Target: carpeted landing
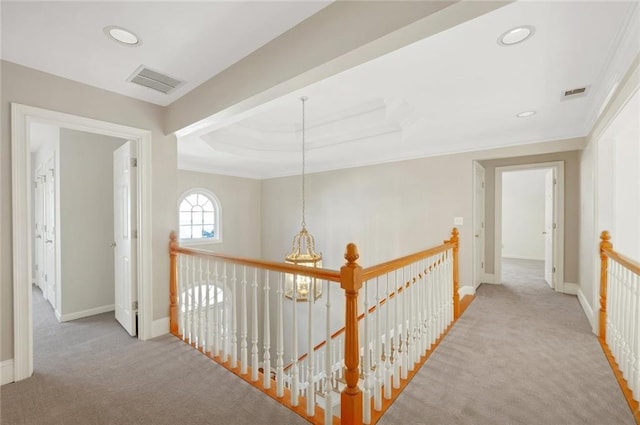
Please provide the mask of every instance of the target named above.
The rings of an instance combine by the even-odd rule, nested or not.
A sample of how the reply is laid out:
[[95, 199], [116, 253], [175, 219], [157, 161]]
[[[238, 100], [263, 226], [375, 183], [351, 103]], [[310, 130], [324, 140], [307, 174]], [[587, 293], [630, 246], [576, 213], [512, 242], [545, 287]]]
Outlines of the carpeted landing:
[[[481, 285], [476, 299], [379, 423], [383, 425], [427, 424], [448, 425], [553, 424], [634, 425], [633, 418], [597, 341], [575, 297], [552, 292], [542, 279], [541, 263], [521, 261], [504, 261], [504, 285]], [[62, 324], [57, 323], [50, 307], [36, 288], [34, 292], [34, 314], [35, 374], [31, 379], [1, 387], [0, 424], [5, 425], [169, 425], [302, 424], [306, 421], [172, 336], [142, 342], [130, 337], [115, 323], [113, 312]]]
[[564, 425], [634, 425], [635, 421], [598, 342], [575, 296], [556, 293], [543, 281], [543, 262], [503, 259], [503, 285], [480, 285], [476, 298], [410, 384], [377, 424], [383, 425], [398, 424], [454, 424], [493, 425], [499, 424]]

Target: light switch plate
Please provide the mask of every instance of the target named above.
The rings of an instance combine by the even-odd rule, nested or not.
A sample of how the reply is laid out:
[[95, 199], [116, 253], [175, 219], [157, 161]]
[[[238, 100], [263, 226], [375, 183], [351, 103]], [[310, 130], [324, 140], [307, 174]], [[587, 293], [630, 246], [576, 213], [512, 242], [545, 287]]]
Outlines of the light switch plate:
[[463, 217], [454, 217], [454, 225], [457, 225], [462, 226], [463, 224]]

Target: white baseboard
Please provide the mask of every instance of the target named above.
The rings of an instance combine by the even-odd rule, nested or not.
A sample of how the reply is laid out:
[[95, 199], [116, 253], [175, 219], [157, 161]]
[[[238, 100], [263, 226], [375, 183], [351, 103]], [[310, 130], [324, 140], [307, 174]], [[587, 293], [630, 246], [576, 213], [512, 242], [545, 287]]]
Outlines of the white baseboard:
[[578, 284], [569, 282], [564, 282], [563, 287], [563, 293], [573, 295], [577, 295], [579, 290], [580, 289]]
[[540, 258], [524, 256], [512, 255], [502, 255], [502, 258], [515, 259], [527, 260], [540, 261], [544, 261], [544, 258]]
[[160, 319], [154, 320], [152, 323], [152, 329], [151, 338], [155, 338], [169, 333], [170, 329], [170, 317], [165, 317]]
[[577, 291], [577, 297], [580, 304], [592, 328], [593, 333], [597, 335], [597, 325], [593, 310], [583, 293], [581, 288], [579, 287]]
[[0, 385], [4, 385], [9, 383], [14, 382], [14, 359], [11, 359], [0, 362]]
[[115, 310], [115, 305], [107, 305], [94, 308], [82, 311], [65, 314], [63, 314], [59, 319], [60, 322], [65, 322], [78, 319], [95, 315], [108, 312]]
[[475, 289], [471, 286], [466, 285], [464, 286], [459, 287], [458, 291], [460, 299], [461, 299], [465, 296], [470, 295], [475, 295]]
[[495, 275], [492, 273], [485, 273], [483, 274], [482, 283], [492, 284], [496, 284], [495, 279]]

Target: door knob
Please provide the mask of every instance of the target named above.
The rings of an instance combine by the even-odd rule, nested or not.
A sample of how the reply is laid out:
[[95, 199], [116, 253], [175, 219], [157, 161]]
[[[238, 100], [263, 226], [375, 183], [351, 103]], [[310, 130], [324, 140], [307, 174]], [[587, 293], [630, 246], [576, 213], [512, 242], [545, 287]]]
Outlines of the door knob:
[[112, 242], [110, 245], [111, 248], [116, 247], [117, 243], [116, 245], [116, 242]]
[[47, 243], [51, 243], [54, 241], [50, 240], [48, 240], [48, 239], [44, 241]]
[[477, 234], [473, 235], [477, 238], [479, 237], [479, 234]]
[[545, 231], [543, 231], [542, 234], [545, 235], [548, 233]]

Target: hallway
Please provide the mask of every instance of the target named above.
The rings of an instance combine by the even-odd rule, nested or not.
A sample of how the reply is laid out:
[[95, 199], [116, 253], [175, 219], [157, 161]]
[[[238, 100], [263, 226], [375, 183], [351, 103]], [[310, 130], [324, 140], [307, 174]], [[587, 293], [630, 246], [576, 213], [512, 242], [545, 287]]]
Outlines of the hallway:
[[503, 263], [503, 285], [482, 284], [478, 289], [476, 298], [426, 363], [423, 368], [378, 424], [467, 424], [480, 425], [511, 424], [551, 424], [574, 425], [635, 424], [633, 417], [600, 346], [575, 296], [560, 294], [550, 289], [543, 279], [543, 262], [505, 259]]

